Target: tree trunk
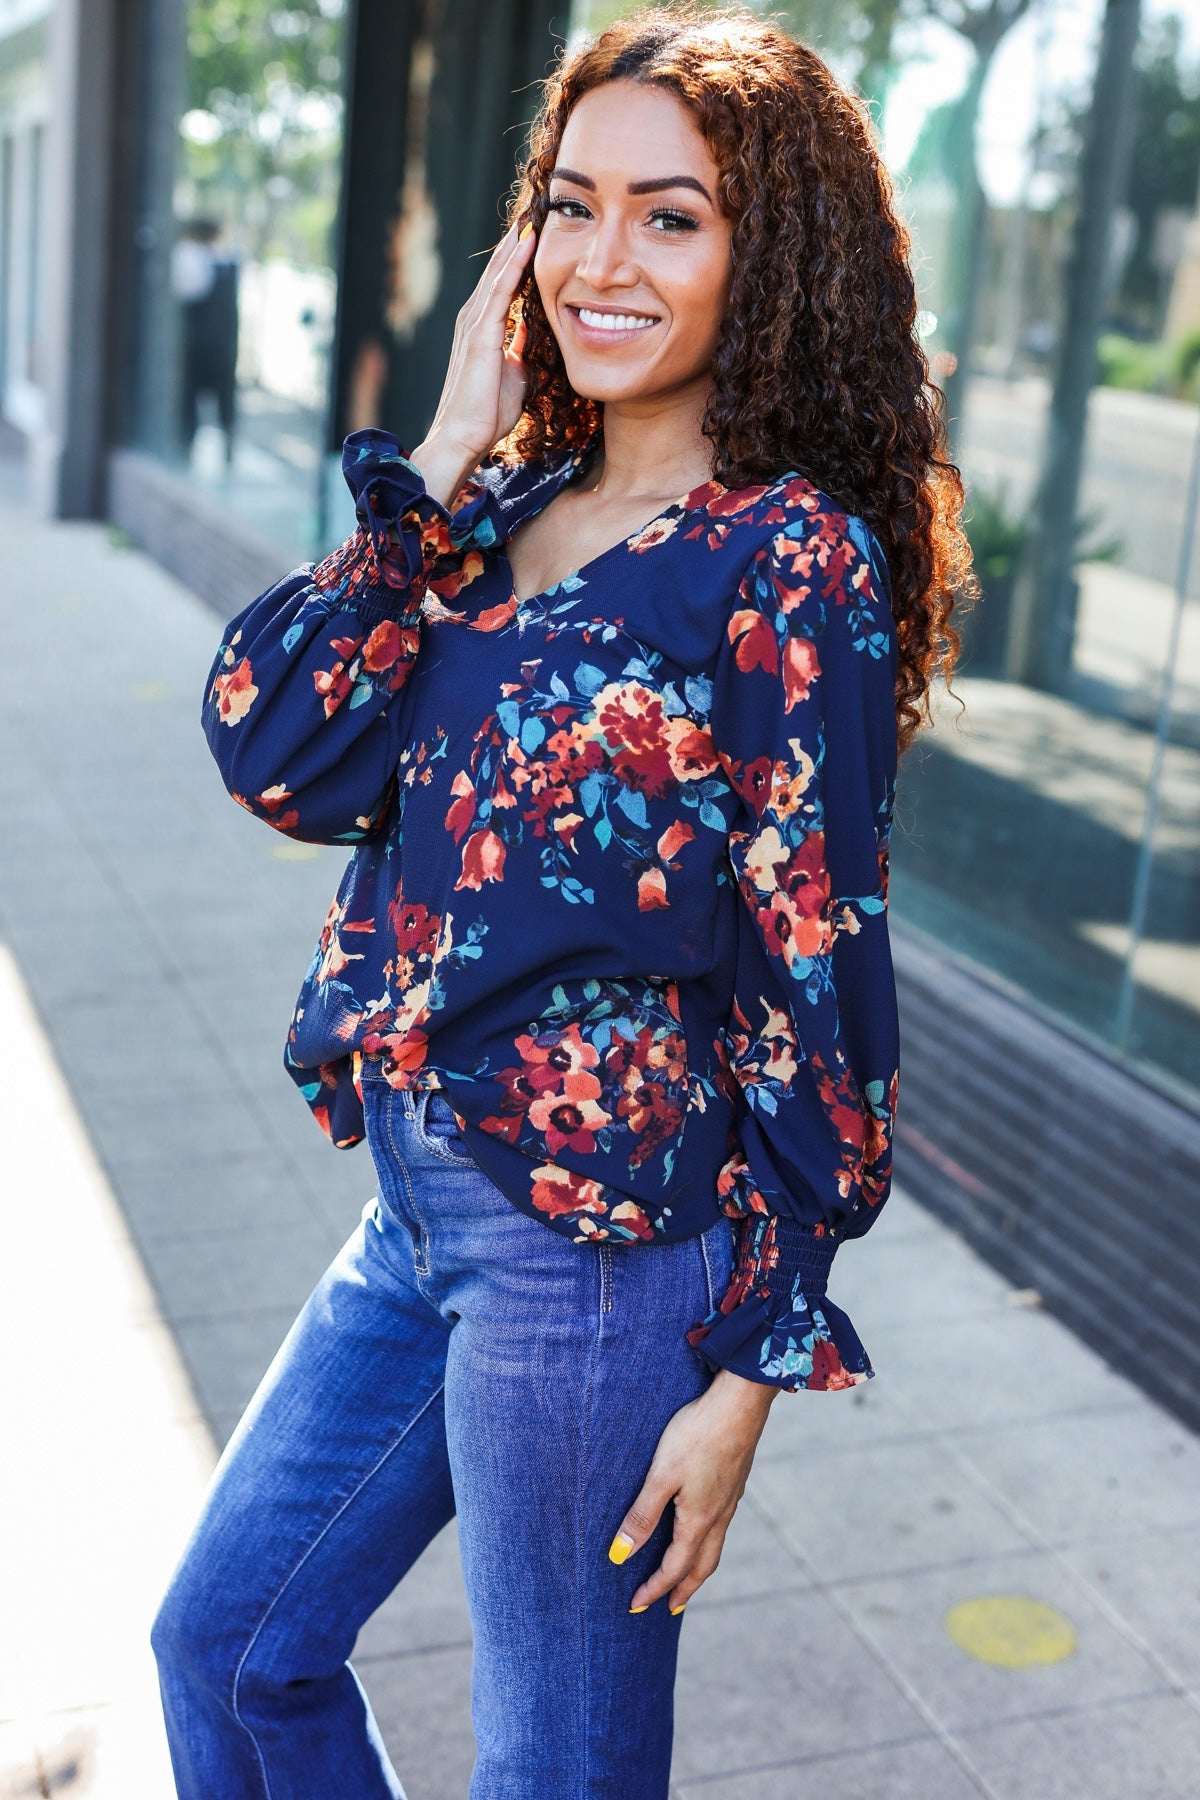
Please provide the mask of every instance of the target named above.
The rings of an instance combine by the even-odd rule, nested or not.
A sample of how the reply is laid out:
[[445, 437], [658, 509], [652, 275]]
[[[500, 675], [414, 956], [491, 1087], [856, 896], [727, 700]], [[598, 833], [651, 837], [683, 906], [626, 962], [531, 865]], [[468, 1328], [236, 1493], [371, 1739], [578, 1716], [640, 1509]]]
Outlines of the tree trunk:
[[1081, 163], [1071, 246], [1065, 273], [1061, 319], [1053, 362], [1052, 392], [1041, 469], [1017, 591], [1007, 671], [1010, 678], [1052, 691], [1064, 690], [1071, 665], [1075, 625], [1075, 590], [1072, 577], [1089, 396], [1097, 375], [1097, 341], [1107, 309], [1108, 253], [1113, 216], [1126, 182], [1132, 138], [1135, 80], [1134, 59], [1140, 24], [1140, 0], [1106, 0], [1093, 97]]

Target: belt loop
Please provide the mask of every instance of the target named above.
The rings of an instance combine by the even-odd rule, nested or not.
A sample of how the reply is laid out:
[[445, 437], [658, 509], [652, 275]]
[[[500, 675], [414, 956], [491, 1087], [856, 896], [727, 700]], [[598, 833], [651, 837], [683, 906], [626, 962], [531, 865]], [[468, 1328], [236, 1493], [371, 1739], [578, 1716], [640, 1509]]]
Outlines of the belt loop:
[[414, 1090], [406, 1086], [400, 1089], [401, 1103], [404, 1115], [412, 1120], [416, 1117], [416, 1096]]

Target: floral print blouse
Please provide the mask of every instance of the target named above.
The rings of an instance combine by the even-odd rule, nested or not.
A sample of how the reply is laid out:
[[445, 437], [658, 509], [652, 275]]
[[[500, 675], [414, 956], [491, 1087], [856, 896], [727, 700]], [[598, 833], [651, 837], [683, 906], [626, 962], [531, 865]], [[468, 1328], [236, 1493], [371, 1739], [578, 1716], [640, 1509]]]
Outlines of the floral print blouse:
[[342, 459], [359, 525], [327, 559], [288, 574], [229, 621], [206, 682], [201, 723], [232, 798], [278, 833], [352, 850], [298, 996], [283, 1059], [321, 1128], [340, 1149], [363, 1140], [362, 1056], [375, 1054], [392, 1085], [446, 1089], [473, 1158], [518, 1208], [577, 1242], [638, 1247], [701, 1233], [723, 1209], [734, 1221], [736, 1259], [725, 1295], [686, 1335], [705, 1362], [787, 1390], [842, 1388], [874, 1373], [851, 1321], [825, 1294], [837, 1246], [869, 1229], [888, 1195], [898, 1078], [898, 1016], [887, 926], [888, 850], [897, 763], [896, 646], [887, 564], [870, 529], [798, 473], [737, 490], [710, 479], [544, 593], [518, 600], [505, 541], [588, 466], [601, 435], [532, 463], [485, 458], [448, 508], [432, 497], [396, 437], [371, 429], [347, 438]]

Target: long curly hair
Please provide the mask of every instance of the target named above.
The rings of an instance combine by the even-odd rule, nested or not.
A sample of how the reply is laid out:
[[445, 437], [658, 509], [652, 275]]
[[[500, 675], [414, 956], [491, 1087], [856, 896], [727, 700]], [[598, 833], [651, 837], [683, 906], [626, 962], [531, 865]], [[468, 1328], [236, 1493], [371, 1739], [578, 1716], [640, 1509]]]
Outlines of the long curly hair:
[[[957, 598], [976, 600], [979, 589], [961, 522], [965, 491], [958, 467], [945, 456], [944, 394], [930, 383], [928, 363], [916, 332], [917, 296], [909, 264], [910, 238], [898, 216], [865, 101], [841, 86], [820, 56], [789, 33], [738, 4], [714, 7], [670, 0], [667, 5], [643, 5], [563, 57], [543, 83], [524, 170], [509, 197], [506, 223], [546, 222], [551, 175], [568, 116], [583, 95], [609, 81], [627, 79], [667, 88], [689, 108], [719, 169], [718, 204], [732, 223], [732, 286], [712, 369], [713, 391], [700, 428], [713, 447], [712, 476], [729, 489], [768, 483], [793, 469], [872, 527], [888, 560], [898, 652], [896, 694], [899, 753], [929, 721], [929, 686], [939, 672], [948, 685], [962, 642], [950, 618]], [[602, 428], [602, 407], [573, 389], [539, 296], [531, 258], [510, 312], [510, 335], [523, 315], [529, 380], [522, 416], [494, 454], [506, 462], [579, 446]]]

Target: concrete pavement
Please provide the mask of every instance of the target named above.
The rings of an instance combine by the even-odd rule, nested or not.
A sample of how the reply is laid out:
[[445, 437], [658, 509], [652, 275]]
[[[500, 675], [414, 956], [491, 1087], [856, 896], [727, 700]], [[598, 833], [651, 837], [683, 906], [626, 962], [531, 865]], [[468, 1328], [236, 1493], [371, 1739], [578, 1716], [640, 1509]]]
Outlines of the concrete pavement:
[[[7, 1167], [0, 1230], [6, 1286], [0, 1318], [3, 1577], [0, 1796], [169, 1796], [145, 1630], [214, 1458], [298, 1308], [373, 1190], [367, 1151], [335, 1152], [322, 1138], [279, 1061], [290, 1008], [346, 855], [275, 838], [227, 799], [197, 723], [202, 683], [224, 622], [102, 527], [35, 523], [11, 500], [0, 508], [8, 678], [0, 721], [0, 1105]], [[689, 1608], [681, 1646], [673, 1800], [1049, 1800], [1165, 1800], [1200, 1793], [1200, 1443], [898, 1190], [871, 1237], [839, 1258], [835, 1296], [852, 1314], [880, 1374], [851, 1393], [784, 1396], [775, 1406], [720, 1568]], [[355, 1658], [411, 1800], [464, 1800], [473, 1753], [469, 1714], [470, 1630], [451, 1525], [363, 1632]]]

